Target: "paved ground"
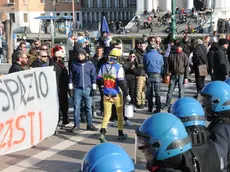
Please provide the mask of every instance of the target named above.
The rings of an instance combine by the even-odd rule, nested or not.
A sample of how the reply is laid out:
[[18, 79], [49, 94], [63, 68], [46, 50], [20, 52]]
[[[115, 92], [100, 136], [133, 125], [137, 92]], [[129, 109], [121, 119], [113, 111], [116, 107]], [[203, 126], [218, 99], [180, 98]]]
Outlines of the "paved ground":
[[[46, 139], [39, 144], [32, 148], [14, 153], [3, 156], [0, 157], [0, 172], [5, 172], [67, 172], [65, 171], [72, 172], [80, 171], [82, 159], [87, 151], [94, 146], [100, 142], [98, 141], [99, 133], [97, 132], [90, 132], [85, 130], [87, 124], [81, 124], [81, 130], [78, 134], [74, 135], [69, 132], [70, 128], [62, 129], [58, 135], [54, 135]], [[125, 126], [125, 132], [129, 136], [127, 140], [123, 142], [119, 142], [117, 139], [117, 129], [113, 127], [108, 127], [106, 137], [108, 141], [113, 142], [120, 145], [128, 152], [130, 156], [134, 159], [134, 153], [135, 131], [142, 122], [152, 114], [147, 112], [147, 108], [137, 111], [132, 119], [130, 119], [134, 125], [131, 127]], [[191, 97], [196, 94], [195, 84], [191, 83], [186, 86], [185, 95]], [[136, 165], [136, 172], [146, 171], [145, 168], [144, 162], [138, 162], [138, 165]], [[162, 101], [165, 102], [165, 96], [167, 92], [167, 84], [163, 84], [162, 91]], [[102, 118], [99, 116], [94, 118], [94, 123], [99, 129]], [[73, 120], [73, 110], [70, 102], [70, 116]], [[177, 95], [177, 91], [175, 94], [174, 101], [175, 101]], [[99, 96], [96, 97], [96, 103], [99, 99]], [[2, 69], [2, 66], [0, 66], [0, 73]]]

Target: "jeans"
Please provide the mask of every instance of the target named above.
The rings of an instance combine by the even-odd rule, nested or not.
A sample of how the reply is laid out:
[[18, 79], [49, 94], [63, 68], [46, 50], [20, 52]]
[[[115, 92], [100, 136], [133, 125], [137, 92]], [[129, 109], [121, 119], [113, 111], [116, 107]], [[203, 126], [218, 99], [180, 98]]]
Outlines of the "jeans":
[[160, 109], [161, 107], [161, 99], [160, 95], [161, 79], [161, 75], [156, 73], [157, 74], [148, 74], [147, 83], [147, 87], [148, 103], [148, 108], [151, 109], [153, 108], [153, 96], [155, 92], [155, 99], [156, 109]]
[[1, 55], [0, 53], [0, 64], [3, 64], [4, 62], [4, 55]]
[[90, 126], [92, 125], [92, 97], [90, 96], [91, 88], [80, 89], [76, 88], [74, 90], [74, 125], [77, 127], [79, 127], [79, 121], [81, 105], [82, 98], [85, 104], [85, 108], [87, 119], [87, 125]]
[[170, 82], [167, 96], [166, 105], [169, 106], [170, 106], [170, 101], [171, 103], [173, 93], [175, 89], [177, 82], [178, 84], [179, 94], [179, 98], [183, 97], [184, 95], [184, 74], [180, 75], [171, 75], [170, 80]]

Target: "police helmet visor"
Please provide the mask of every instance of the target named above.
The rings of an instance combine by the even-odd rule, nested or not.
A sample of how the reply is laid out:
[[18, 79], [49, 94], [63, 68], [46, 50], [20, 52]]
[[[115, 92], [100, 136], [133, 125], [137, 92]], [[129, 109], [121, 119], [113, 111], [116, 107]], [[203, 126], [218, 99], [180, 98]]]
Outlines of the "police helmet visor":
[[208, 118], [212, 116], [211, 113], [212, 115], [212, 97], [209, 95], [202, 94], [198, 96], [198, 100], [202, 106], [204, 110], [206, 117]]
[[142, 166], [146, 166], [148, 164], [152, 164], [154, 160], [154, 154], [155, 156], [157, 152], [159, 147], [152, 147], [150, 144], [150, 137], [147, 135], [146, 135], [138, 130], [136, 130], [135, 145], [135, 164]]

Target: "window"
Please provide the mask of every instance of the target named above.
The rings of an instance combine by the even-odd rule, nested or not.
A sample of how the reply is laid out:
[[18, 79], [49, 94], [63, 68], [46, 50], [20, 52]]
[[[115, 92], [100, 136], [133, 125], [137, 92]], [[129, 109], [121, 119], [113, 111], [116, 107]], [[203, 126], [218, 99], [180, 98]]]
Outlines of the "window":
[[28, 21], [28, 15], [29, 14], [25, 13], [23, 15], [24, 22], [27, 23]]
[[70, 13], [70, 16], [73, 16], [73, 13]]
[[15, 0], [8, 0], [8, 4], [15, 4]]
[[10, 16], [10, 20], [14, 23], [15, 23], [15, 14], [14, 13], [10, 13], [9, 16]]
[[60, 13], [56, 13], [57, 16], [60, 16]]
[[40, 0], [41, 3], [45, 3], [45, 0]]
[[64, 13], [64, 16], [67, 16], [67, 13]]

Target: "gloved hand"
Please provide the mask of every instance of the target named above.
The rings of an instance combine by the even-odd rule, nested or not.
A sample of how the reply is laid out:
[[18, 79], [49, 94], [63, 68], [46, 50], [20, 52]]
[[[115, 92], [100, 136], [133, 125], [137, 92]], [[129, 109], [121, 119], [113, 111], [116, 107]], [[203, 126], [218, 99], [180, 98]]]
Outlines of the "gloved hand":
[[125, 97], [125, 103], [129, 103], [131, 100], [131, 99], [130, 95], [129, 95]]
[[92, 89], [90, 93], [91, 98], [92, 97], [96, 96], [96, 90]]
[[70, 89], [69, 91], [69, 95], [72, 99], [74, 96], [74, 89]]

